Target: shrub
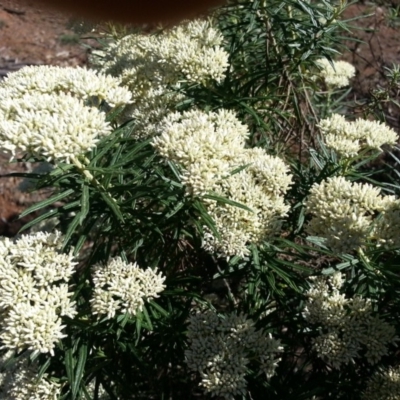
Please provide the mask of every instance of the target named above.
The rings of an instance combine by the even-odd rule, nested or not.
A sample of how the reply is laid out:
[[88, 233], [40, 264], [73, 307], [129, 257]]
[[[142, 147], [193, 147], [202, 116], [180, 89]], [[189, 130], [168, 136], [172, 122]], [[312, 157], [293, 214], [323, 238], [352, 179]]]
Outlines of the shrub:
[[[29, 233], [0, 243], [2, 258], [0, 272], [3, 396], [12, 399], [112, 399], [163, 398], [336, 399], [369, 399], [379, 392], [379, 399], [399, 398], [397, 355], [399, 291], [399, 228], [398, 171], [389, 164], [378, 170], [372, 161], [398, 143], [397, 133], [381, 121], [371, 121], [367, 106], [364, 119], [354, 119], [345, 100], [355, 69], [337, 59], [342, 32], [349, 28], [340, 18], [345, 5], [301, 0], [236, 0], [217, 10], [210, 18], [148, 33], [137, 32], [103, 37], [103, 47], [92, 54], [92, 69], [26, 67], [0, 82], [0, 146], [16, 161], [35, 161], [47, 166], [27, 176], [37, 189], [51, 188], [51, 196], [22, 213], [42, 212], [24, 227]], [[53, 233], [36, 232], [47, 220], [57, 225]]]

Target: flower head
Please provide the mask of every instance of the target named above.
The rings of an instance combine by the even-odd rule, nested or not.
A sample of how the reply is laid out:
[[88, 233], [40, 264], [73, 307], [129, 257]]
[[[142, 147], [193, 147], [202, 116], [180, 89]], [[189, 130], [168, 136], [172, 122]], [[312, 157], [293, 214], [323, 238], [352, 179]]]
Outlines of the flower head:
[[276, 366], [279, 360], [278, 355], [282, 350], [279, 341], [274, 339], [269, 335], [257, 330], [254, 326], [254, 322], [245, 315], [229, 314], [220, 316], [211, 310], [193, 315], [189, 318], [188, 333], [189, 348], [185, 352], [186, 362], [191, 370], [199, 372], [201, 379], [201, 385], [207, 393], [231, 399], [238, 395], [244, 395], [246, 391], [246, 384], [247, 367], [250, 359], [257, 359], [262, 372], [269, 378], [274, 375]]
[[350, 79], [354, 77], [355, 73], [355, 68], [349, 63], [345, 61], [333, 61], [332, 64], [326, 59], [317, 59], [317, 64], [320, 69], [319, 76], [324, 79], [326, 83], [329, 88], [339, 88], [344, 87], [349, 85]]
[[58, 399], [61, 393], [61, 385], [52, 380], [50, 380], [48, 374], [45, 374], [38, 380], [38, 372], [40, 367], [37, 362], [29, 363], [26, 353], [14, 359], [12, 363], [6, 363], [9, 365], [3, 365], [11, 357], [8, 351], [2, 358], [0, 368], [2, 381], [0, 385], [1, 396], [7, 394], [7, 399], [12, 400], [54, 400]]
[[68, 162], [94, 148], [101, 137], [110, 134], [112, 128], [106, 120], [106, 114], [100, 110], [104, 103], [108, 108], [126, 104], [130, 102], [131, 96], [128, 90], [120, 87], [118, 79], [81, 68], [66, 68], [41, 66], [39, 67], [26, 67], [8, 76], [0, 85], [0, 147], [9, 152], [14, 156], [17, 151], [22, 151], [41, 159], [59, 162]]
[[139, 138], [156, 135], [158, 123], [169, 113], [174, 111], [177, 104], [186, 98], [179, 90], [182, 82], [186, 82], [207, 85], [214, 81], [218, 82], [222, 80], [228, 67], [228, 53], [220, 47], [222, 40], [222, 35], [207, 21], [195, 20], [154, 35], [142, 34], [134, 34], [128, 35], [110, 45], [105, 52], [95, 54], [92, 58], [93, 65], [101, 71], [120, 78], [123, 83], [132, 92], [133, 102], [123, 115], [123, 119], [132, 119], [136, 122], [134, 135]]
[[206, 82], [210, 80], [221, 81], [228, 66], [228, 54], [220, 46], [223, 36], [206, 21], [195, 20], [164, 31], [157, 35], [131, 34], [112, 44], [102, 56], [92, 58], [93, 64], [103, 71], [115, 76], [121, 76], [123, 83], [129, 87], [132, 91], [134, 98], [138, 99], [145, 92], [156, 85], [165, 84], [175, 84], [182, 79], [192, 82]]
[[244, 148], [245, 141], [248, 135], [248, 129], [235, 116], [232, 112], [221, 110], [216, 113], [205, 113], [201, 111], [193, 110], [182, 114], [177, 113], [171, 114], [162, 121], [159, 126], [160, 135], [154, 138], [152, 143], [161, 156], [182, 166], [184, 170], [183, 174], [183, 180], [189, 192], [194, 195], [200, 196], [214, 189], [217, 182], [230, 173], [237, 158]]
[[126, 313], [133, 315], [142, 310], [145, 301], [158, 297], [158, 294], [165, 289], [164, 282], [165, 278], [155, 270], [149, 268], [145, 270], [141, 269], [136, 263], [127, 263], [118, 257], [113, 259], [105, 266], [98, 264], [94, 266], [93, 272], [94, 292], [91, 301], [92, 310], [94, 314], [105, 315], [109, 318], [113, 318], [117, 312], [122, 314]]
[[102, 136], [108, 135], [112, 131], [109, 123], [105, 121], [104, 113], [93, 107], [88, 107], [84, 105], [83, 101], [65, 94], [53, 94], [38, 95], [32, 94], [26, 94], [19, 98], [13, 99], [0, 99], [0, 147], [14, 155], [18, 151], [26, 152], [40, 159], [46, 159], [47, 161], [68, 162], [94, 148]]
[[386, 144], [392, 146], [397, 143], [398, 137], [394, 130], [382, 123], [374, 121], [359, 119], [353, 122], [346, 121], [344, 117], [334, 113], [331, 117], [324, 119], [319, 122], [319, 126], [324, 137], [327, 147], [331, 148], [343, 157], [348, 158], [356, 156], [362, 149], [372, 149], [380, 151], [382, 146]]
[[[163, 158], [176, 163], [181, 173], [181, 180], [184, 184], [189, 195], [202, 199], [215, 223], [221, 238], [217, 238], [207, 227], [204, 239], [204, 247], [211, 252], [216, 252], [222, 256], [243, 255], [248, 253], [247, 244], [258, 243], [279, 233], [282, 219], [290, 208], [284, 204], [283, 195], [287, 192], [292, 180], [289, 169], [280, 158], [268, 155], [262, 148], [246, 149], [245, 144], [248, 134], [248, 128], [240, 122], [232, 112], [223, 110], [213, 113], [206, 113], [196, 109], [182, 114], [175, 113], [165, 118], [159, 125], [160, 134], [152, 140], [153, 145]], [[245, 206], [245, 208], [208, 198], [211, 195], [225, 198]], [[240, 167], [245, 169], [235, 173]]]
[[349, 297], [344, 293], [343, 286], [345, 279], [341, 273], [337, 272], [331, 278], [321, 277], [315, 278], [306, 294], [307, 298], [305, 309], [303, 313], [306, 320], [316, 326], [320, 333], [313, 341], [313, 347], [319, 357], [328, 362], [332, 367], [339, 369], [344, 365], [354, 362], [354, 359], [364, 357], [369, 364], [373, 365], [380, 361], [382, 357], [388, 353], [388, 346], [398, 340], [395, 329], [374, 311], [372, 300], [359, 296]]
[[392, 196], [388, 196], [387, 200], [384, 202], [384, 206], [382, 210], [382, 215], [377, 220], [375, 226], [375, 235], [377, 240], [379, 244], [387, 247], [398, 248], [400, 247], [400, 235], [399, 231], [400, 227], [400, 200], [395, 198]]
[[394, 368], [388, 368], [384, 370], [377, 371], [370, 377], [366, 383], [366, 388], [363, 392], [361, 396], [362, 400], [394, 400], [400, 398], [400, 374], [399, 367]]
[[60, 252], [62, 241], [61, 233], [57, 232], [51, 234], [42, 232], [23, 236], [14, 242], [8, 239], [1, 239], [0, 244], [0, 312], [2, 316], [2, 329], [0, 333], [0, 339], [4, 348], [20, 350], [27, 349], [36, 353], [40, 352], [53, 354], [55, 344], [66, 335], [63, 334], [62, 316], [74, 317], [76, 313], [75, 308], [75, 302], [70, 299], [72, 295], [69, 289], [68, 282], [75, 270], [75, 263], [71, 254], [64, 254]]
[[315, 184], [311, 189], [306, 205], [307, 212], [313, 216], [307, 227], [308, 233], [325, 238], [327, 246], [335, 251], [342, 252], [351, 252], [363, 247], [368, 239], [373, 236], [373, 227], [372, 223], [377, 214], [383, 209], [385, 202], [384, 198], [380, 194], [380, 189], [376, 188], [369, 184], [352, 183], [343, 177], [331, 177], [319, 184]]
[[120, 79], [91, 70], [79, 67], [37, 66], [28, 66], [8, 75], [0, 85], [1, 90], [7, 90], [11, 98], [18, 98], [28, 94], [33, 94], [37, 95], [44, 94], [67, 94], [78, 99], [97, 105], [105, 101], [110, 107], [114, 107], [128, 104], [131, 100], [131, 95], [128, 90], [120, 85]]

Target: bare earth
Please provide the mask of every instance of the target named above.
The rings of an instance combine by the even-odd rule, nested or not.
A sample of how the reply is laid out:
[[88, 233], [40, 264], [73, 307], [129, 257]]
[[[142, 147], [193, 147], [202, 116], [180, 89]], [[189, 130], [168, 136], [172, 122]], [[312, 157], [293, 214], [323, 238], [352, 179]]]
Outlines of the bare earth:
[[[25, 65], [40, 65], [47, 64], [65, 66], [86, 65], [88, 50], [78, 43], [79, 37], [67, 27], [71, 24], [71, 17], [50, 10], [38, 8], [34, 0], [0, 0], [0, 79], [9, 72], [20, 68]], [[365, 4], [354, 4], [346, 10], [344, 17], [346, 19], [373, 14], [370, 16], [351, 23], [368, 30], [352, 30], [352, 39], [362, 39], [365, 43], [354, 41], [346, 42], [348, 49], [342, 58], [352, 63], [357, 68], [357, 76], [353, 85], [352, 95], [358, 100], [368, 96], [369, 92], [383, 81], [384, 67], [390, 67], [395, 63], [400, 64], [400, 26], [391, 26], [386, 18], [387, 8]], [[28, 206], [37, 201], [40, 197], [19, 191], [21, 179], [4, 177], [8, 172], [28, 172], [32, 167], [29, 163], [21, 164], [8, 164], [8, 158], [0, 154], [0, 235], [14, 236], [26, 220], [17, 220], [18, 214]], [[386, 110], [389, 123], [398, 130], [400, 126], [400, 110], [392, 106]]]

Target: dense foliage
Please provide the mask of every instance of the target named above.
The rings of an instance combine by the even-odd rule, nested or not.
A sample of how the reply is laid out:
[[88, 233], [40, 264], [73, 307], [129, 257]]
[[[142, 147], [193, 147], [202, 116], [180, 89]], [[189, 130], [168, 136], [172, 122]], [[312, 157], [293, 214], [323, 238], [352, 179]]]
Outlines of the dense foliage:
[[[355, 68], [339, 60], [342, 37], [351, 28], [340, 18], [346, 3], [298, 0], [234, 0], [208, 18], [150, 32], [98, 31], [102, 47], [93, 51], [90, 70], [52, 67], [26, 67], [0, 82], [0, 147], [16, 161], [38, 161], [38, 171], [23, 176], [36, 184], [35, 189], [50, 188], [51, 196], [22, 213], [38, 215], [15, 240], [0, 239], [0, 296], [2, 360], [2, 399], [184, 399], [201, 398], [242, 399], [379, 400], [400, 398], [400, 373], [396, 348], [400, 329], [398, 311], [400, 304], [399, 249], [400, 209], [395, 130], [372, 117], [378, 114], [369, 103], [360, 118], [352, 114], [348, 96]], [[390, 90], [400, 85], [396, 67], [388, 75]], [[386, 164], [381, 155], [384, 150], [394, 160]]]

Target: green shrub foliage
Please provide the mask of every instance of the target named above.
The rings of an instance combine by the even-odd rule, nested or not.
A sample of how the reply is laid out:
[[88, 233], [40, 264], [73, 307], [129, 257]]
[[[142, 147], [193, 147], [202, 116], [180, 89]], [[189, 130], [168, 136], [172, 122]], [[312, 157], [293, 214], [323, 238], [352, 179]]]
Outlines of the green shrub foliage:
[[[22, 213], [36, 216], [15, 239], [0, 238], [1, 399], [208, 399], [383, 400], [400, 398], [400, 374], [396, 346], [399, 339], [399, 256], [400, 208], [395, 131], [382, 120], [374, 120], [373, 106], [367, 102], [362, 114], [354, 115], [349, 95], [355, 68], [340, 59], [342, 39], [351, 28], [341, 17], [345, 2], [293, 0], [239, 0], [230, 2], [210, 16], [173, 27], [131, 32], [113, 27], [113, 34], [98, 30], [101, 46], [92, 51], [90, 69], [31, 66], [9, 75], [0, 85], [0, 146], [14, 162], [35, 161], [38, 167], [24, 177], [38, 189], [48, 189], [49, 196]], [[390, 91], [398, 84], [396, 67], [388, 73]]]

